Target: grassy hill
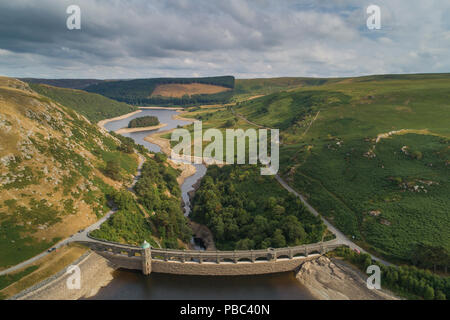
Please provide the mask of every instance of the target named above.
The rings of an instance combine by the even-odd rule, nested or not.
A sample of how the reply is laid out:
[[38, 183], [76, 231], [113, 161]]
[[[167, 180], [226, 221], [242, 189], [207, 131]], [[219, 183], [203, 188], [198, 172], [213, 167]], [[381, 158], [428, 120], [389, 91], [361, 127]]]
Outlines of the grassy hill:
[[[60, 239], [66, 237], [91, 224], [108, 211], [107, 197], [113, 190], [120, 189], [123, 183], [130, 181], [137, 168], [137, 155], [120, 152], [120, 141], [99, 130], [98, 125], [91, 124], [73, 110], [35, 92], [26, 83], [13, 79], [0, 77], [0, 251], [0, 268], [14, 265], [45, 250]], [[116, 159], [119, 180], [113, 180], [106, 175], [105, 169], [107, 162], [112, 158]]]
[[[449, 213], [450, 173], [450, 74], [417, 74], [413, 75], [386, 75], [310, 81], [308, 85], [301, 84], [301, 78], [283, 81], [276, 79], [254, 80], [262, 86], [257, 88], [249, 86], [252, 80], [246, 80], [250, 95], [278, 90], [273, 93], [249, 100], [239, 100], [233, 108], [238, 117], [228, 109], [202, 109], [186, 114], [203, 120], [203, 128], [215, 126], [223, 130], [228, 127], [242, 128], [251, 127], [239, 115], [259, 125], [280, 129], [280, 174], [296, 189], [306, 196], [314, 207], [342, 231], [364, 247], [395, 261], [410, 261], [417, 242], [424, 242], [450, 250], [450, 217]], [[236, 93], [239, 93], [239, 79], [236, 83]]]
[[108, 98], [101, 95], [84, 91], [72, 89], [55, 87], [43, 84], [30, 83], [30, 87], [35, 91], [55, 101], [73, 109], [88, 118], [91, 122], [96, 123], [101, 120], [115, 117], [137, 110], [137, 108]]
[[339, 78], [318, 78], [296, 77], [282, 77], [278, 78], [267, 78], [245, 79], [235, 79], [235, 93], [232, 99], [235, 102], [237, 102], [256, 97], [282, 91], [292, 90], [298, 88], [312, 86], [317, 86], [338, 81], [341, 79]]
[[19, 80], [29, 83], [40, 84], [45, 84], [51, 86], [64, 88], [77, 89], [81, 90], [92, 84], [99, 83], [104, 81], [108, 81], [110, 80], [88, 79], [51, 79], [31, 78], [20, 78]]
[[450, 249], [450, 217], [448, 213], [450, 185], [450, 74], [431, 74], [427, 75], [387, 75], [342, 79], [338, 81], [325, 82], [319, 86], [304, 87], [287, 92], [280, 92], [237, 104], [235, 110], [249, 120], [268, 127], [279, 128], [281, 132], [281, 171], [294, 187], [309, 197], [309, 201], [346, 234], [352, 236], [364, 246], [369, 247], [390, 258], [408, 260], [415, 242], [424, 241]]
[[[106, 133], [70, 108], [32, 90], [26, 83], [10, 78], [0, 77], [0, 269], [4, 269], [34, 256], [61, 240], [92, 224], [110, 210], [108, 200], [113, 200], [119, 209], [108, 231], [102, 234], [120, 242], [140, 243], [145, 239], [151, 242], [153, 237], [158, 237], [163, 245], [179, 247], [179, 240], [189, 238], [190, 230], [180, 207], [180, 191], [177, 181], [178, 171], [168, 166], [165, 157], [153, 157], [157, 160], [152, 160], [143, 147], [135, 145], [131, 139]], [[147, 161], [142, 171], [142, 177], [136, 186], [137, 197], [126, 189], [137, 170], [138, 157], [134, 152], [135, 148], [146, 156]], [[79, 97], [91, 97], [96, 95], [81, 93]], [[65, 92], [65, 89], [51, 89], [58, 93]], [[119, 230], [114, 230], [115, 225]]]

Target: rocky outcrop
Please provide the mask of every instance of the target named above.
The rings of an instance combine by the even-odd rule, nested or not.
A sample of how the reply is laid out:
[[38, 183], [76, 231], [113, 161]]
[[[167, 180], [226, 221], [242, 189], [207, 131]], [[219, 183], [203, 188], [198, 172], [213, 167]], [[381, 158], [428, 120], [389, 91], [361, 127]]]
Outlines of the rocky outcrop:
[[331, 260], [323, 256], [317, 259], [303, 263], [296, 276], [297, 280], [307, 287], [308, 289], [315, 298], [323, 300], [384, 300], [397, 299], [395, 296], [383, 290], [369, 290], [366, 285], [366, 280], [361, 273], [342, 261], [335, 259]]
[[202, 240], [206, 250], [216, 250], [216, 248], [214, 242], [214, 238], [212, 232], [204, 225], [202, 225], [193, 221], [189, 221], [189, 223], [193, 231], [194, 235], [196, 238], [200, 238]]

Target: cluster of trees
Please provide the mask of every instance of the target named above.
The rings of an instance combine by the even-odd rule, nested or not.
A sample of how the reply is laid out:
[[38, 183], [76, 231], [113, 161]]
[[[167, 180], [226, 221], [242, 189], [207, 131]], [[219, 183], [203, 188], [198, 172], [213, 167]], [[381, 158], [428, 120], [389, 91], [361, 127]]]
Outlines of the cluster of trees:
[[155, 126], [160, 124], [159, 119], [155, 116], [143, 116], [145, 117], [141, 117], [133, 119], [129, 122], [128, 127], [129, 128], [147, 127], [151, 126]]
[[219, 167], [213, 165], [209, 167], [200, 187], [196, 192], [193, 201], [192, 219], [208, 226], [214, 234], [216, 247], [222, 250], [245, 249], [259, 249], [263, 248], [292, 246], [321, 241], [326, 228], [319, 218], [313, 216], [302, 204], [299, 199], [284, 190], [272, 176], [261, 176], [258, 166], [244, 166], [240, 165]]
[[[167, 165], [167, 156], [162, 153], [156, 153], [152, 158], [148, 157], [142, 168], [141, 177], [135, 186], [136, 198], [129, 191], [123, 190], [119, 192], [111, 190], [108, 191], [107, 198], [113, 201], [119, 210], [113, 217], [103, 224], [100, 229], [94, 232], [93, 236], [111, 241], [122, 242], [139, 245], [145, 240], [154, 245], [152, 238], [160, 238], [162, 247], [173, 248], [179, 248], [179, 240], [186, 242], [190, 240], [192, 232], [182, 211], [180, 204], [181, 191], [177, 182], [178, 171]], [[130, 154], [136, 150], [145, 156], [150, 152], [143, 146], [138, 144], [131, 138], [109, 132], [120, 141], [116, 150]], [[119, 161], [114, 158], [106, 162], [105, 174], [116, 180], [121, 180], [121, 169]]]
[[192, 235], [192, 231], [189, 226], [187, 220], [182, 211], [180, 203], [181, 190], [176, 179], [179, 174], [179, 172], [171, 167], [166, 165], [165, 158], [158, 153], [153, 159], [148, 159], [142, 168], [141, 176], [135, 186], [135, 190], [139, 204], [140, 202], [150, 214], [150, 220], [156, 230], [159, 237], [163, 239], [165, 247], [178, 248], [178, 238], [184, 242], [188, 242]]
[[397, 267], [380, 264], [372, 260], [369, 254], [362, 253], [358, 253], [346, 247], [340, 247], [334, 251], [334, 254], [342, 257], [346, 260], [359, 267], [364, 273], [368, 266], [375, 264], [379, 265], [381, 270], [381, 285], [400, 295], [413, 299], [421, 298], [429, 300], [444, 300], [450, 297], [450, 277], [441, 277], [427, 270], [420, 269], [414, 266], [403, 266]]
[[154, 233], [153, 231], [154, 227], [151, 222], [146, 217], [144, 212], [142, 212], [137, 203], [135, 198], [128, 190], [123, 190], [119, 191], [114, 191], [108, 195], [108, 198], [113, 201], [118, 210], [113, 216], [101, 225], [100, 229], [94, 230], [91, 234], [93, 237], [110, 241], [138, 245], [142, 244], [144, 240], [152, 243], [152, 237]]
[[134, 153], [134, 150], [136, 150], [142, 154], [146, 154], [150, 152], [142, 145], [135, 143], [135, 142], [132, 138], [123, 136], [119, 134], [116, 134], [113, 130], [108, 133], [120, 141], [120, 145], [117, 148], [117, 150], [126, 153], [131, 154], [129, 153]]
[[168, 105], [191, 106], [206, 104], [215, 104], [228, 103], [233, 96], [233, 91], [226, 91], [213, 94], [205, 94], [185, 95], [181, 98], [171, 97], [167, 97], [157, 96], [144, 99], [138, 99], [129, 101], [125, 101], [135, 105]]
[[447, 273], [450, 262], [450, 253], [445, 247], [437, 245], [433, 245], [425, 242], [420, 242], [415, 245], [411, 255], [411, 262], [418, 267], [428, 269], [433, 269], [435, 273], [438, 269]]
[[228, 88], [233, 89], [235, 80], [233, 76], [223, 76], [221, 77], [191, 78], [164, 78], [142, 79], [115, 81], [96, 83], [85, 88], [86, 91], [98, 93], [115, 100], [137, 105], [150, 105], [154, 104], [161, 105], [181, 105], [186, 106], [191, 105], [213, 103], [225, 103], [229, 101], [233, 94], [233, 90], [214, 94], [202, 94], [189, 96], [185, 96], [181, 98], [155, 97], [150, 97], [155, 88], [159, 85], [166, 84], [183, 84], [196, 83], [216, 85]]
[[161, 239], [161, 246], [168, 248], [180, 248], [179, 241], [188, 242], [193, 234], [186, 218], [183, 214], [180, 204], [180, 198], [181, 192], [176, 179], [179, 172], [169, 166], [165, 165], [166, 157], [156, 154], [153, 159], [148, 158], [143, 166], [141, 176], [135, 187], [136, 197], [128, 190], [114, 191], [108, 196], [118, 208], [117, 212], [97, 230], [92, 233], [93, 236], [111, 241], [128, 243], [139, 245], [145, 240], [151, 242], [154, 237]]

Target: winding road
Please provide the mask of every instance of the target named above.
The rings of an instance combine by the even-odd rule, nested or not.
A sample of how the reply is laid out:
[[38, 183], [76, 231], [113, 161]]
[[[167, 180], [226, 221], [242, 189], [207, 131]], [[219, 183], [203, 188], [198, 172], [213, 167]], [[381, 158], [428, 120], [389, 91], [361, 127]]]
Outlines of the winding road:
[[[278, 182], [288, 191], [298, 197], [302, 202], [309, 210], [313, 215], [320, 217], [329, 230], [336, 236], [336, 240], [340, 243], [347, 246], [352, 249], [369, 254], [373, 260], [377, 261], [383, 264], [388, 266], [392, 264], [387, 261], [373, 255], [362, 248], [356, 244], [352, 241], [345, 235], [336, 228], [329, 222], [315, 209], [306, 201], [304, 197], [287, 184], [279, 175], [274, 176]], [[237, 116], [248, 123], [256, 126], [260, 128], [271, 129], [255, 123], [247, 119], [243, 116], [239, 114], [231, 107], [231, 112], [236, 116]], [[316, 119], [320, 111], [319, 111], [307, 129], [308, 130]]]
[[292, 193], [301, 200], [303, 204], [307, 207], [312, 214], [321, 218], [321, 219], [329, 230], [336, 236], [336, 240], [340, 243], [347, 246], [352, 249], [355, 250], [355, 249], [370, 255], [372, 259], [381, 263], [388, 266], [393, 264], [386, 261], [371, 254], [357, 245], [325, 219], [322, 215], [309, 204], [302, 195], [297, 192], [292, 188], [278, 175], [274, 176], [278, 182], [288, 191]]

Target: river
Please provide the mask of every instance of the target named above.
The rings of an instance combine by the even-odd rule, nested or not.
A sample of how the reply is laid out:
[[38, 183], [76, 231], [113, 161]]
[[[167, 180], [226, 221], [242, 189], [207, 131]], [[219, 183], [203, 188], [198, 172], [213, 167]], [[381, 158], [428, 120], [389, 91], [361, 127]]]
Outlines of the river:
[[[114, 279], [95, 296], [90, 299], [235, 299], [241, 299], [245, 300], [254, 299], [258, 300], [265, 299], [291, 299], [298, 300], [313, 299], [309, 291], [296, 280], [293, 272], [253, 276], [222, 276], [218, 277], [204, 276], [187, 276], [163, 274], [152, 274], [146, 277], [139, 272], [119, 269], [115, 271], [113, 275]], [[150, 134], [175, 128], [179, 125], [185, 125], [190, 123], [189, 121], [172, 119], [178, 113], [174, 110], [160, 109], [146, 109], [141, 112], [124, 119], [113, 121], [105, 124], [105, 129], [114, 131], [128, 126], [130, 120], [139, 117], [151, 115], [159, 118], [160, 123], [164, 123], [168, 125], [157, 130], [141, 132], [126, 133], [122, 135], [132, 138], [136, 142], [155, 152], [161, 151], [160, 147], [143, 139]], [[186, 216], [190, 212], [188, 191], [193, 190], [193, 186], [206, 172], [206, 167], [202, 164], [196, 164], [197, 173], [186, 179], [181, 187], [182, 195], [185, 204]]]
[[[177, 114], [176, 110], [158, 109], [143, 109], [141, 112], [124, 119], [108, 122], [103, 126], [109, 131], [115, 131], [119, 129], [128, 127], [129, 121], [135, 118], [146, 116], [157, 116], [160, 122], [168, 125], [164, 127], [156, 130], [130, 133], [123, 133], [122, 135], [133, 139], [136, 143], [144, 146], [151, 151], [156, 152], [160, 152], [161, 148], [157, 145], [144, 140], [149, 134], [168, 130], [176, 128], [179, 124], [181, 126], [193, 123], [189, 121], [173, 119], [173, 116]], [[188, 192], [194, 189], [193, 185], [200, 179], [203, 177], [206, 172], [206, 167], [202, 164], [193, 164], [196, 168], [195, 174], [185, 179], [185, 180], [181, 187], [182, 195], [185, 205], [185, 216], [189, 215], [190, 209], [189, 202], [190, 204]]]

